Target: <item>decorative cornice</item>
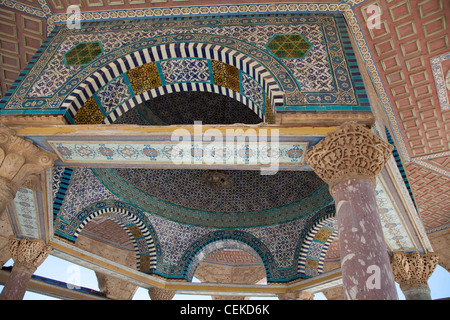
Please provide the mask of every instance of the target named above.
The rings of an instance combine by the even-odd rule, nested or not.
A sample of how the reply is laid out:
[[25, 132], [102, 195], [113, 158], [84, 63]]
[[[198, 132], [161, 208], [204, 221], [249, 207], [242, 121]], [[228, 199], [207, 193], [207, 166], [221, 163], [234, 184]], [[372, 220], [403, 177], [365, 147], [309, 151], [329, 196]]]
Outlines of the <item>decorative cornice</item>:
[[332, 188], [335, 184], [352, 179], [368, 179], [376, 183], [375, 179], [391, 155], [393, 149], [392, 145], [384, 141], [366, 127], [354, 122], [346, 122], [309, 150], [306, 155], [306, 161], [315, 172]]
[[14, 199], [18, 187], [23, 186], [32, 189], [36, 189], [39, 185], [39, 174], [45, 170], [52, 167], [54, 162], [58, 158], [55, 154], [49, 152], [35, 145], [31, 141], [15, 135], [14, 131], [0, 124], [0, 178], [1, 182], [0, 193], [0, 214], [4, 211], [8, 202]]
[[419, 287], [428, 286], [427, 281], [434, 271], [439, 261], [439, 257], [438, 254], [432, 253], [425, 253], [413, 252], [409, 253], [403, 252], [394, 252], [391, 258], [391, 265], [393, 272], [395, 281], [400, 284], [401, 289], [404, 290], [414, 287]]
[[37, 146], [31, 141], [19, 136], [16, 136], [14, 131], [0, 124], [0, 156], [3, 161], [0, 167], [0, 176], [7, 179], [17, 187], [21, 186], [28, 181], [41, 172], [52, 167], [54, 162], [57, 158], [56, 154], [47, 151]]

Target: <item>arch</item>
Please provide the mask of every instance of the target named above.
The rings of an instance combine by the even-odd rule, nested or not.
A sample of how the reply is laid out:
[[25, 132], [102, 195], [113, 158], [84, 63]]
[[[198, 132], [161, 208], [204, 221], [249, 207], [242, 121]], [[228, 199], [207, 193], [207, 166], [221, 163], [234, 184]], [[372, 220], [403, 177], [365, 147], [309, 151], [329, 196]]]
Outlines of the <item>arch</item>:
[[323, 272], [323, 263], [329, 246], [336, 236], [337, 236], [338, 232], [336, 228], [336, 222], [335, 213], [333, 213], [325, 216], [317, 221], [309, 231], [303, 241], [299, 258], [298, 267], [298, 274], [308, 277], [315, 276]]
[[258, 239], [252, 235], [243, 231], [233, 230], [222, 230], [212, 232], [193, 242], [185, 252], [181, 260], [183, 267], [183, 276], [187, 281], [191, 281], [198, 266], [203, 259], [203, 258], [216, 251], [229, 248], [242, 250], [261, 260], [262, 263], [266, 271], [267, 281], [271, 279], [272, 272], [275, 268], [274, 263], [274, 259], [268, 248]]
[[[115, 201], [114, 205], [107, 203], [100, 204], [102, 208], [98, 209], [99, 203], [84, 209], [78, 217], [79, 224], [76, 228], [73, 237], [76, 240], [84, 227], [93, 219], [98, 216], [106, 216], [120, 225], [130, 237], [133, 241], [134, 248], [136, 253], [136, 263], [137, 269], [143, 272], [149, 272], [156, 268], [157, 258], [157, 249], [155, 245], [154, 236], [151, 232], [152, 228], [147, 224], [142, 221], [142, 217], [124, 207], [125, 206], [120, 207], [122, 203], [118, 203]], [[124, 219], [130, 223], [124, 223]]]
[[119, 105], [105, 117], [103, 124], [110, 124], [117, 120], [121, 116], [128, 111], [132, 109], [139, 104], [153, 99], [162, 95], [185, 90], [192, 91], [217, 93], [234, 99], [246, 105], [257, 115], [264, 121], [265, 119], [265, 115], [252, 100], [228, 88], [206, 83], [177, 83], [173, 84], [162, 86], [134, 96], [125, 101]]
[[284, 93], [274, 78], [260, 60], [269, 55], [257, 47], [253, 48], [256, 53], [252, 57], [222, 44], [220, 45], [196, 42], [181, 42], [177, 43], [162, 44], [137, 50], [113, 61], [102, 67], [88, 77], [67, 97], [62, 105], [62, 109], [67, 111], [67, 116], [72, 119], [85, 102], [97, 91], [110, 81], [132, 69], [136, 68], [148, 63], [175, 58], [200, 58], [216, 60], [231, 65], [253, 77], [258, 84], [264, 89], [269, 98], [273, 111], [277, 106], [284, 105]]

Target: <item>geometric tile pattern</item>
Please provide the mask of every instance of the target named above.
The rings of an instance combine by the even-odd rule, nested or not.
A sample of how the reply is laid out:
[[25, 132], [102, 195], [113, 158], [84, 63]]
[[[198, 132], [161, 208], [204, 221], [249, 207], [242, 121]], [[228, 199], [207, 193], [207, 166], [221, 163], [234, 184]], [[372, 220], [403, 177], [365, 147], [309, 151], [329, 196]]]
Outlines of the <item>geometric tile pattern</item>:
[[[86, 83], [82, 83], [87, 76], [100, 69], [105, 73], [110, 68], [116, 68], [114, 61], [121, 62], [121, 72], [105, 80], [108, 82], [124, 72], [146, 63], [173, 58], [187, 57], [196, 58], [214, 58], [234, 66], [250, 75], [262, 86], [269, 97], [274, 110], [322, 110], [364, 111], [370, 108], [355, 60], [351, 58], [352, 52], [343, 16], [323, 15], [315, 15], [307, 18], [283, 16], [281, 20], [277, 17], [263, 18], [271, 25], [251, 24], [245, 19], [234, 17], [229, 22], [223, 19], [207, 20], [204, 28], [199, 29], [196, 21], [183, 21], [177, 18], [166, 27], [158, 22], [151, 25], [141, 22], [131, 32], [130, 24], [116, 25], [90, 24], [89, 31], [77, 34], [78, 39], [72, 38], [72, 47], [66, 42], [57, 52], [56, 60], [47, 65], [43, 63], [29, 71], [30, 82], [23, 81], [16, 92], [24, 95], [19, 99], [7, 96], [3, 101], [12, 100], [4, 108], [10, 110], [17, 110], [32, 106], [35, 112], [49, 112], [62, 106], [67, 109], [65, 99], [75, 87], [84, 92]], [[275, 34], [298, 34], [313, 44], [311, 57], [306, 56], [302, 59], [280, 59], [268, 54], [265, 46]], [[82, 68], [70, 69], [57, 61], [69, 50], [81, 42], [86, 43], [98, 41], [102, 43], [104, 54]], [[63, 44], [65, 36], [56, 28], [53, 37], [54, 44], [50, 41], [46, 46]], [[266, 68], [270, 66], [272, 75], [278, 82], [272, 90], [272, 81], [265, 80], [268, 73], [261, 73], [261, 67]], [[305, 85], [316, 85], [315, 92], [304, 92], [296, 81], [303, 81]], [[186, 27], [205, 33], [201, 35], [195, 33], [179, 33]], [[31, 95], [36, 99], [31, 106], [26, 95], [31, 85]], [[281, 60], [288, 60], [292, 65], [292, 72], [287, 68]], [[138, 50], [144, 48], [152, 47], [151, 51]], [[80, 100], [81, 105], [87, 100], [87, 96]], [[326, 47], [330, 48], [330, 57], [327, 56]], [[162, 49], [170, 43], [176, 46]], [[285, 92], [284, 98], [280, 95], [280, 90]], [[308, 32], [312, 29], [316, 30], [308, 36]], [[73, 115], [68, 115], [69, 121], [73, 119]], [[120, 47], [124, 50], [111, 50]], [[246, 56], [251, 57], [254, 61], [248, 60]], [[192, 44], [186, 49], [186, 43]], [[48, 88], [44, 93], [41, 88]], [[220, 29], [215, 25], [221, 23]], [[308, 71], [308, 77], [303, 73]], [[320, 62], [316, 60], [320, 55]], [[35, 77], [31, 82], [31, 76]]]
[[148, 63], [130, 70], [127, 72], [127, 76], [130, 82], [130, 84], [135, 95], [137, 95], [150, 90], [161, 86], [162, 85], [160, 77], [155, 62], [151, 63]]
[[81, 43], [76, 46], [64, 54], [64, 58], [65, 62], [68, 66], [81, 65], [86, 65], [92, 61], [103, 52], [103, 50], [100, 42], [90, 42], [88, 43]]
[[172, 59], [170, 60], [165, 60], [160, 62], [160, 64], [165, 83], [193, 82], [210, 82], [210, 70], [209, 65], [207, 60], [203, 59]]
[[92, 96], [86, 101], [75, 117], [74, 120], [76, 124], [100, 124], [104, 120], [104, 116], [100, 109], [100, 108], [95, 100], [96, 99]]
[[227, 64], [221, 61], [215, 60], [211, 61], [212, 70], [213, 74], [214, 84], [230, 89], [234, 91], [239, 92], [239, 70], [235, 67], [229, 64]]
[[125, 76], [120, 76], [111, 81], [102, 88], [96, 92], [95, 96], [99, 99], [99, 105], [103, 108], [105, 115], [109, 114], [112, 110], [125, 101], [131, 97], [131, 93], [125, 80]]
[[251, 77], [247, 74], [243, 72], [241, 72], [241, 78], [242, 94], [250, 99], [263, 110], [264, 110], [265, 96], [263, 88]]
[[271, 39], [267, 45], [267, 48], [279, 58], [285, 59], [289, 59], [302, 58], [306, 55], [313, 45], [310, 43], [300, 35], [296, 34], [292, 35], [281, 35], [277, 34]]

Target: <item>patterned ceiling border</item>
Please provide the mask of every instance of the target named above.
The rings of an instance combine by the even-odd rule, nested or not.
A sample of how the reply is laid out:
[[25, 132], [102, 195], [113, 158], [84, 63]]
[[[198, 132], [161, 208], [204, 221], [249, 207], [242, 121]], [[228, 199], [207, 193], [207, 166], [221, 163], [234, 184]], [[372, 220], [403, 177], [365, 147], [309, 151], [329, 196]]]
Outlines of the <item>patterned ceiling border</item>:
[[433, 71], [433, 75], [435, 82], [438, 96], [440, 105], [442, 110], [450, 110], [450, 98], [448, 92], [450, 89], [447, 89], [446, 84], [446, 75], [444, 75], [442, 67], [442, 62], [450, 59], [450, 52], [441, 55], [430, 59], [431, 66]]
[[[41, 7], [46, 7], [46, 9], [44, 10], [40, 10], [34, 7], [21, 3], [15, 1], [7, 0], [0, 0], [0, 6], [4, 6], [13, 9], [42, 18], [46, 18], [45, 17], [49, 18], [51, 15], [51, 11], [48, 7], [45, 0], [38, 0]], [[47, 31], [48, 29], [48, 24], [47, 26]]]
[[444, 151], [446, 152], [437, 153], [429, 155], [418, 157], [412, 158], [412, 162], [427, 168], [445, 176], [450, 177], [450, 173], [449, 171], [439, 167], [432, 164], [425, 160], [443, 157], [450, 157], [450, 151]]

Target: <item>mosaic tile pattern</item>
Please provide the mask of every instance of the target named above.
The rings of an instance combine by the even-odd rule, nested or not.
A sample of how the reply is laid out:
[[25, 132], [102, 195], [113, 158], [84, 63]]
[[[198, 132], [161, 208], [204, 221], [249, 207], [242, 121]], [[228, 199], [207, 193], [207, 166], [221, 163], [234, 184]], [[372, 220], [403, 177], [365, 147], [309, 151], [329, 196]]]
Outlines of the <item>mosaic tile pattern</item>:
[[[116, 197], [97, 178], [101, 170], [92, 171], [85, 168], [77, 168], [73, 170], [63, 203], [55, 221], [56, 234], [74, 242], [85, 226], [97, 217], [108, 217], [119, 223], [135, 242], [135, 250], [137, 254], [137, 265], [143, 272], [156, 273], [171, 278], [179, 278], [186, 279], [190, 266], [205, 245], [218, 241], [217, 246], [225, 239], [233, 239], [254, 248], [265, 264], [269, 277], [269, 281], [284, 281], [302, 276], [296, 273], [301, 244], [309, 225], [316, 219], [315, 215], [308, 215], [301, 220], [297, 213], [313, 202], [320, 207], [320, 199], [302, 204], [292, 211], [298, 218], [287, 218], [287, 222], [282, 222], [278, 225], [266, 218], [270, 217], [279, 219], [282, 213], [272, 213], [262, 220], [262, 226], [238, 230], [234, 229], [220, 229], [208, 226], [192, 225], [195, 212], [191, 212], [188, 223], [180, 223], [173, 219], [183, 213], [178, 211], [170, 220], [163, 216], [164, 208], [147, 206], [148, 211], [143, 211], [128, 204], [129, 199], [122, 198], [124, 193]], [[142, 197], [135, 189], [115, 183], [114, 192], [127, 188], [131, 197]], [[248, 188], [254, 189], [254, 185], [246, 185], [249, 179], [243, 175], [235, 188], [243, 188], [242, 194]], [[174, 176], [168, 177], [161, 176], [155, 186], [171, 180], [177, 180]], [[234, 200], [230, 192], [229, 200], [241, 205], [241, 200]], [[274, 191], [275, 187], [266, 187], [267, 192]], [[253, 216], [251, 220], [254, 227], [257, 217]], [[262, 181], [261, 188], [266, 186], [268, 181]], [[329, 198], [328, 188], [322, 188]], [[190, 193], [195, 192], [195, 188], [190, 188]], [[286, 187], [281, 182], [285, 180], [280, 178], [281, 186]], [[62, 182], [55, 181], [56, 186]], [[280, 196], [282, 201], [287, 197]], [[308, 212], [315, 209], [307, 208]], [[186, 182], [193, 177], [187, 177]], [[287, 196], [292, 191], [286, 191]], [[133, 225], [139, 226], [137, 230]], [[319, 217], [323, 214], [320, 210]], [[243, 206], [240, 210], [246, 210]], [[236, 217], [242, 218], [242, 214]]]
[[193, 82], [210, 82], [210, 70], [208, 61], [204, 59], [172, 59], [170, 60], [165, 60], [160, 62], [161, 69], [164, 79], [165, 83]]
[[379, 209], [379, 213], [385, 239], [392, 250], [413, 250], [415, 246], [412, 242], [407, 230], [405, 226], [399, 217], [399, 214], [394, 211], [399, 210], [393, 205], [393, 201], [386, 191], [382, 182], [377, 178], [376, 191], [376, 199]]
[[323, 263], [327, 255], [328, 249], [337, 235], [337, 228], [334, 210], [334, 206], [330, 206], [326, 215], [320, 219], [310, 228], [308, 233], [303, 240], [301, 253], [299, 257], [298, 272], [308, 277], [313, 277], [322, 273], [323, 269]]
[[231, 65], [215, 60], [211, 60], [214, 83], [219, 86], [225, 87], [237, 92], [240, 92], [239, 83], [239, 70], [235, 67]]
[[293, 59], [302, 58], [308, 53], [312, 46], [313, 45], [300, 35], [296, 34], [292, 34], [284, 35], [277, 34], [268, 42], [267, 47], [273, 54], [279, 58], [284, 59]]
[[[260, 77], [250, 73], [264, 88], [269, 94], [273, 108], [285, 110], [329, 110], [323, 105], [335, 106], [336, 110], [370, 110], [361, 79], [354, 59], [346, 60], [346, 54], [352, 54], [350, 47], [346, 46], [344, 51], [341, 40], [347, 41], [348, 35], [343, 18], [339, 15], [318, 15], [301, 14], [281, 16], [255, 16], [252, 21], [238, 16], [227, 19], [211, 19], [199, 18], [183, 21], [176, 18], [168, 24], [155, 20], [147, 22], [102, 25], [94, 23], [84, 27], [78, 35], [63, 34], [58, 28], [43, 48], [40, 58], [50, 62], [37, 64], [26, 73], [27, 81], [21, 81], [14, 93], [20, 95], [11, 100], [13, 94], [5, 96], [5, 102], [10, 99], [11, 105], [7, 104], [6, 109], [10, 110], [28, 108], [50, 111], [61, 107], [66, 108], [65, 100], [69, 93], [97, 70], [102, 67], [128, 71], [127, 65], [144, 63], [178, 57], [186, 56], [204, 58], [210, 53], [197, 49], [197, 43], [208, 43], [212, 48], [217, 45], [236, 51], [224, 50], [238, 68], [245, 71], [244, 60], [233, 52], [240, 52], [250, 57], [269, 70], [280, 86], [278, 91], [286, 91], [285, 100], [280, 104], [274, 92], [268, 90]], [[319, 58], [321, 63], [317, 64], [305, 59], [289, 59], [294, 64], [292, 70], [287, 69], [276, 57], [267, 53], [266, 43], [276, 34], [299, 34], [313, 45], [310, 51], [319, 50], [310, 56]], [[61, 65], [62, 55], [73, 48], [75, 43], [101, 41], [105, 50], [104, 54], [82, 69], [69, 69]], [[305, 74], [298, 75], [292, 74], [302, 66], [311, 68], [311, 76], [317, 77], [324, 90], [328, 90], [324, 85], [330, 85], [329, 80], [335, 78], [334, 91], [306, 92], [299, 85], [299, 81], [305, 81]], [[147, 53], [135, 50], [180, 42], [184, 41], [180, 46], [180, 50], [167, 47], [164, 52], [152, 49]], [[32, 101], [27, 100], [26, 95], [40, 98]], [[155, 54], [159, 57], [149, 61], [146, 55], [151, 56]], [[329, 68], [328, 80], [322, 79]], [[183, 48], [188, 43], [195, 43], [188, 49]], [[327, 56], [326, 48], [330, 48], [330, 57]], [[219, 51], [213, 50], [211, 54], [216, 55]], [[230, 59], [223, 55], [220, 59]], [[122, 58], [133, 52], [130, 57]], [[30, 85], [34, 89], [29, 91]]]
[[100, 42], [89, 42], [87, 43], [81, 43], [76, 46], [64, 54], [64, 60], [67, 66], [71, 66], [84, 65], [88, 64], [101, 54], [104, 53]]
[[273, 176], [262, 176], [259, 171], [236, 171], [230, 170], [225, 171], [231, 182], [228, 187], [219, 191], [212, 189], [206, 184], [204, 179], [208, 171], [202, 170], [162, 170], [117, 168], [112, 171], [135, 187], [156, 198], [181, 206], [203, 211], [231, 213], [267, 210], [287, 205], [298, 201], [308, 196], [323, 185], [323, 181], [312, 172], [294, 171], [287, 171], [279, 172]]
[[39, 212], [36, 195], [34, 191], [26, 188], [21, 187], [17, 191], [16, 196], [12, 202], [13, 207], [14, 205], [15, 214], [18, 223], [19, 233], [22, 236], [32, 238], [41, 238], [41, 232], [39, 229]]
[[262, 110], [264, 110], [265, 100], [265, 96], [264, 89], [251, 77], [247, 74], [243, 72], [241, 72], [241, 78], [242, 94], [244, 95], [255, 102], [255, 104], [259, 106]]
[[[59, 213], [59, 217], [67, 221], [71, 221], [76, 214], [84, 208], [91, 204], [101, 200], [109, 199], [120, 200], [120, 199], [113, 195], [96, 177], [90, 169], [84, 168], [75, 168], [72, 174], [69, 187]], [[73, 228], [72, 233], [76, 231], [75, 225], [70, 227]], [[58, 224], [56, 226], [58, 229]], [[66, 229], [65, 231], [69, 233]]]
[[119, 105], [131, 97], [132, 95], [125, 80], [123, 76], [120, 76], [111, 81], [98, 91], [97, 91], [95, 95], [104, 111], [106, 115], [109, 113]]
[[94, 97], [90, 97], [85, 103], [76, 115], [74, 119], [75, 123], [78, 124], [100, 124], [104, 121], [104, 116], [99, 107]]
[[132, 69], [127, 72], [127, 76], [133, 91], [136, 95], [150, 90], [161, 86], [162, 84], [157, 68], [156, 63], [148, 63], [143, 65], [136, 68]]

